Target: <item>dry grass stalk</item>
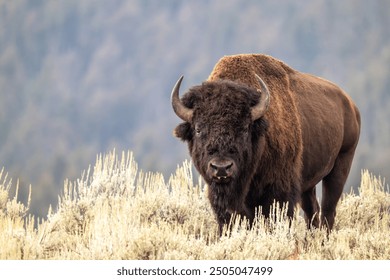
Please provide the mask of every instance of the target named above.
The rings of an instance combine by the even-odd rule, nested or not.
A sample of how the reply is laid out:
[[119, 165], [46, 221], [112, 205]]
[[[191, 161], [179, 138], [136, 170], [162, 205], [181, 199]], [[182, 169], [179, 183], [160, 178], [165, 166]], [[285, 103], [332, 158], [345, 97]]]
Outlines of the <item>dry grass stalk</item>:
[[373, 176], [367, 171], [362, 172], [362, 181], [358, 195], [352, 192], [343, 196], [340, 202], [334, 231], [328, 236], [324, 230], [316, 230], [308, 231], [302, 217], [297, 214], [290, 227], [284, 207], [274, 204], [273, 219], [266, 220], [259, 216], [252, 228], [248, 231], [246, 221], [239, 222], [239, 216], [232, 224], [230, 232], [219, 238], [217, 226], [205, 194], [206, 186], [200, 178], [195, 185], [190, 164], [186, 161], [166, 183], [161, 174], [139, 172], [131, 152], [123, 153], [119, 159], [115, 151], [105, 156], [99, 155], [92, 173], [89, 169], [77, 182], [66, 182], [56, 210], [50, 210], [47, 219], [38, 223], [38, 227], [34, 229], [34, 218], [27, 215], [29, 201], [26, 206], [17, 200], [17, 196], [10, 198], [9, 193], [12, 183], [1, 170], [0, 179], [0, 259], [390, 259], [390, 195], [384, 181]]

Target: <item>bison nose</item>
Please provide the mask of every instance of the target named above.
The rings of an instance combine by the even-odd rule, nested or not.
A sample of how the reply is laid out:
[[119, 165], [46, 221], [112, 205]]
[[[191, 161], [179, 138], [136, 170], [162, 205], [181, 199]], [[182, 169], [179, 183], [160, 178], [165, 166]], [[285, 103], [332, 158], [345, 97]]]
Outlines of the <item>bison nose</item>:
[[225, 179], [232, 176], [233, 172], [233, 168], [234, 164], [233, 161], [229, 160], [211, 160], [209, 164], [209, 169], [211, 174], [214, 178], [221, 179]]

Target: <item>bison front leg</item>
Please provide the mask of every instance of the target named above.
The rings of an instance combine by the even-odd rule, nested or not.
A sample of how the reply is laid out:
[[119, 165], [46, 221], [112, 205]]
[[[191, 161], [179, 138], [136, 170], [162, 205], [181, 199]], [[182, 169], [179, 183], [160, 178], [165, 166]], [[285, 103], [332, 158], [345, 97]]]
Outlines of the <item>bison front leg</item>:
[[298, 185], [294, 185], [285, 192], [280, 191], [277, 194], [274, 190], [278, 189], [282, 189], [275, 186], [270, 187], [271, 192], [265, 192], [262, 196], [260, 203], [261, 208], [262, 212], [261, 212], [265, 217], [269, 219], [271, 210], [275, 202], [278, 202], [282, 206], [287, 205], [287, 216], [291, 221], [294, 216], [296, 206], [300, 200], [299, 189]]
[[318, 202], [316, 196], [316, 187], [314, 186], [307, 191], [302, 194], [301, 202], [301, 206], [305, 214], [305, 219], [308, 229], [314, 228], [318, 228], [319, 226], [319, 214], [320, 210]]
[[214, 207], [214, 213], [215, 213], [218, 224], [219, 231], [219, 235], [221, 236], [223, 235], [224, 227], [229, 225], [231, 222], [231, 220], [232, 214], [231, 214], [225, 210], [219, 209], [215, 209]]
[[241, 210], [233, 213], [226, 211], [222, 211], [216, 214], [219, 227], [219, 232], [220, 236], [222, 236], [224, 231], [224, 227], [226, 226], [226, 231], [229, 232], [232, 230], [232, 227], [237, 220], [236, 219], [236, 218], [238, 214], [240, 224], [241, 223], [246, 223], [248, 229], [250, 229], [252, 226], [255, 214], [254, 211], [250, 211], [245, 207]]

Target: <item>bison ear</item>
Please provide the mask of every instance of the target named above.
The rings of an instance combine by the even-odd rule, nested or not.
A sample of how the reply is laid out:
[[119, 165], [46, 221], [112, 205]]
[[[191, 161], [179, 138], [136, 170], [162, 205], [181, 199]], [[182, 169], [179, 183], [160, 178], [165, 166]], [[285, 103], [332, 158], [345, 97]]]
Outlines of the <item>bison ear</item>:
[[186, 122], [179, 124], [174, 130], [173, 132], [174, 136], [178, 137], [179, 138], [183, 141], [190, 141], [192, 138], [192, 131], [190, 123]]
[[253, 142], [257, 142], [260, 136], [264, 136], [265, 134], [268, 130], [269, 125], [267, 119], [266, 121], [263, 117], [253, 122], [253, 126], [252, 137]]

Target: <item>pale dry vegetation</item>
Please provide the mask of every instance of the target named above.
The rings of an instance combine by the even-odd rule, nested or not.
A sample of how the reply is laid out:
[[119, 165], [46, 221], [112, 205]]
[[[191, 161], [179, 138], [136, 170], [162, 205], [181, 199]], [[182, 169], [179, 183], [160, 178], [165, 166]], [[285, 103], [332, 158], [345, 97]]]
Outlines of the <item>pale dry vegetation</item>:
[[383, 181], [370, 175], [367, 171], [363, 172], [359, 195], [352, 193], [344, 195], [338, 206], [338, 212], [334, 231], [328, 237], [324, 230], [307, 231], [302, 217], [297, 215], [290, 228], [283, 208], [275, 204], [273, 219], [266, 221], [260, 217], [252, 229], [248, 231], [243, 223], [235, 223], [229, 233], [220, 238], [217, 233], [217, 226], [205, 194], [206, 185], [200, 180], [194, 183], [190, 164], [186, 161], [166, 183], [161, 174], [144, 173], [138, 170], [131, 153], [123, 153], [120, 158], [113, 152], [105, 156], [98, 156], [94, 169], [86, 172], [83, 177], [75, 182], [65, 182], [64, 190], [55, 209], [49, 209], [48, 217], [34, 228], [34, 218], [28, 215], [28, 205], [18, 202], [17, 197], [9, 197], [12, 183], [2, 171], [0, 175], [0, 259], [390, 259], [390, 191]]

